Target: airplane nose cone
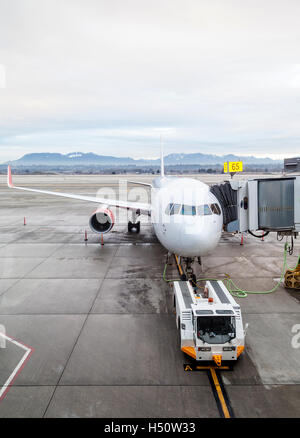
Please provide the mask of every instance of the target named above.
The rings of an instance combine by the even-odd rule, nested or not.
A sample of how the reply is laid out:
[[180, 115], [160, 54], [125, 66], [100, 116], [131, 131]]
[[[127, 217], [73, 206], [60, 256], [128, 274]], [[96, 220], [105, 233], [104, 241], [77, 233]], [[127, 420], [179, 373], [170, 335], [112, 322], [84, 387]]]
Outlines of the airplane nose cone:
[[182, 228], [181, 237], [181, 243], [189, 245], [193, 244], [196, 246], [198, 246], [202, 244], [205, 244], [207, 237], [206, 233], [202, 229], [195, 226], [184, 225]]
[[200, 256], [206, 254], [215, 248], [219, 240], [219, 235], [215, 233], [213, 234], [209, 232], [202, 227], [195, 225], [190, 225], [184, 224], [181, 231], [180, 236], [181, 234], [180, 240], [181, 252], [183, 256]]

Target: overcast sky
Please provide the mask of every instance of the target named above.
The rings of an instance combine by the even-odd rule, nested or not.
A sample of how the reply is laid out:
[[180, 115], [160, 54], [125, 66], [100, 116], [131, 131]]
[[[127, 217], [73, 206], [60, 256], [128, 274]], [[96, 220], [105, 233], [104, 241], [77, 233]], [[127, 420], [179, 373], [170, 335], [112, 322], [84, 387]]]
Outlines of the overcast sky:
[[159, 136], [163, 134], [166, 153], [177, 152], [227, 153], [277, 157], [300, 155], [300, 0], [219, 0], [0, 0], [0, 162], [18, 157], [31, 152], [94, 152], [106, 155], [141, 157], [155, 157], [159, 155]]

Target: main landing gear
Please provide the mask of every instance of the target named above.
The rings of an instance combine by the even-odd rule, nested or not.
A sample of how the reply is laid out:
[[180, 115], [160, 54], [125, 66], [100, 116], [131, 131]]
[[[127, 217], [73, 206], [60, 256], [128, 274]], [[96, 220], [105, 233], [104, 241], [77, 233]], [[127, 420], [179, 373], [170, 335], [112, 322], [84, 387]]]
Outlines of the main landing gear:
[[130, 221], [128, 223], [128, 232], [132, 232], [133, 229], [137, 230], [136, 231], [136, 233], [139, 233], [140, 231], [140, 221], [139, 221], [135, 223], [134, 223]]
[[128, 224], [128, 230], [129, 234], [133, 230], [135, 229], [137, 234], [138, 233], [140, 232], [140, 221], [136, 221], [137, 217], [140, 216], [140, 210], [135, 210], [133, 211], [132, 212], [132, 221], [129, 221]]

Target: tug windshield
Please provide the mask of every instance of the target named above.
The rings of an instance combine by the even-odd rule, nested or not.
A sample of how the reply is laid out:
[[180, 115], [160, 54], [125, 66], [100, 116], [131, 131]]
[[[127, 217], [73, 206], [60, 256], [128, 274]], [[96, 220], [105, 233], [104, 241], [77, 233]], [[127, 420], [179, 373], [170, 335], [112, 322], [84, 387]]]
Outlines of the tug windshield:
[[197, 337], [206, 343], [211, 344], [223, 344], [230, 341], [236, 337], [235, 317], [231, 316], [202, 316], [197, 318]]

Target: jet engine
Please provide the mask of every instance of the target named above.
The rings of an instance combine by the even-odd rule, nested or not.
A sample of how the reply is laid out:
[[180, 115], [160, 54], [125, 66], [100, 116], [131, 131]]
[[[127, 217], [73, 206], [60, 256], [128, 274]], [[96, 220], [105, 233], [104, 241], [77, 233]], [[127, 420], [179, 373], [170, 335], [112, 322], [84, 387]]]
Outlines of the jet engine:
[[89, 225], [92, 231], [96, 233], [103, 234], [108, 233], [113, 228], [114, 224], [114, 216], [111, 210], [107, 208], [102, 208], [104, 209], [99, 209], [94, 212], [90, 218], [89, 223]]

